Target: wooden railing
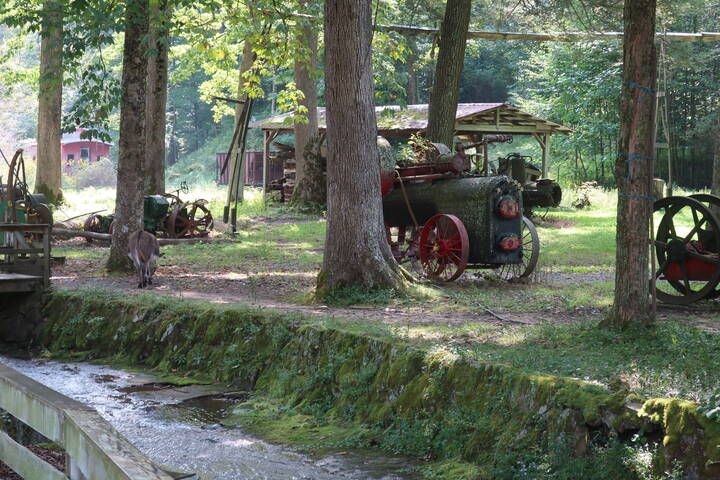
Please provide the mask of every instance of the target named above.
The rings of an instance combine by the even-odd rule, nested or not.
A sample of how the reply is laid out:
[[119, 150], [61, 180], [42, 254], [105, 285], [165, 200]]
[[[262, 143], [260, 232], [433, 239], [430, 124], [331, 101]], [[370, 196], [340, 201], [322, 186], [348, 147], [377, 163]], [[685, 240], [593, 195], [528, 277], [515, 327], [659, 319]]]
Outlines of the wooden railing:
[[37, 276], [41, 278], [43, 287], [48, 288], [50, 280], [50, 226], [46, 224], [6, 224], [0, 223], [0, 272]]
[[159, 467], [131, 444], [93, 409], [50, 389], [9, 367], [0, 363], [0, 408], [63, 448], [66, 453], [66, 468], [64, 473], [39, 458], [27, 448], [10, 437], [7, 433], [0, 431], [0, 459], [22, 477], [26, 479], [73, 480], [164, 480], [197, 478], [191, 474], [171, 473]]

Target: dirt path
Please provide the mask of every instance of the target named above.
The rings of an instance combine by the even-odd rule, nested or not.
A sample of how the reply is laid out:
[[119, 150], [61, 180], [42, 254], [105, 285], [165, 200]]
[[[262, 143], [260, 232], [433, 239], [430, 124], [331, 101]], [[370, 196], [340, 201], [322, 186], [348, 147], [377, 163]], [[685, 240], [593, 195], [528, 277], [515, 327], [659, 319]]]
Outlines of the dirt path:
[[[518, 308], [509, 308], [507, 300], [498, 303], [486, 298], [483, 305], [463, 297], [460, 304], [452, 295], [462, 291], [465, 286], [484, 290], [483, 284], [488, 281], [488, 288], [494, 288], [490, 296], [501, 293], [506, 290], [497, 288], [497, 283], [483, 278], [484, 271], [467, 273], [454, 284], [460, 288], [450, 292], [447, 299], [427, 300], [415, 304], [404, 302], [402, 306], [376, 306], [341, 308], [307, 304], [303, 297], [315, 284], [317, 272], [313, 265], [297, 266], [276, 265], [259, 272], [254, 265], [215, 265], [210, 258], [183, 265], [171, 264], [161, 265], [156, 275], [156, 285], [147, 290], [137, 290], [132, 276], [107, 276], [95, 251], [102, 248], [76, 239], [60, 243], [88, 256], [69, 257], [66, 264], [53, 267], [53, 283], [56, 288], [71, 290], [86, 287], [120, 291], [130, 295], [145, 293], [219, 304], [237, 304], [319, 316], [337, 317], [354, 321], [372, 321], [395, 326], [431, 326], [461, 327], [475, 323], [510, 326], [534, 325], [543, 322], [564, 323], [601, 321], [604, 311], [599, 308], [581, 307], [574, 311], [555, 297], [542, 301], [554, 293], [543, 293], [528, 296], [512, 294], [525, 289], [517, 285], [507, 291], [518, 303]], [[561, 291], [569, 286], [610, 282], [614, 279], [614, 271], [609, 269], [589, 272], [564, 272], [540, 267], [530, 286], [550, 287], [551, 291]], [[659, 307], [659, 319], [676, 318], [706, 330], [720, 331], [720, 315], [716, 304], [704, 309], [682, 310]], [[521, 305], [529, 301], [536, 301], [538, 308]], [[448, 302], [448, 310], [444, 313], [442, 302]], [[509, 311], [493, 306], [504, 304]], [[532, 310], [525, 313], [514, 310]]]
[[[162, 284], [139, 291], [127, 277], [100, 277], [83, 279], [72, 276], [54, 276], [52, 281], [55, 288], [73, 290], [79, 288], [100, 288], [132, 295], [147, 293], [183, 299], [204, 301], [217, 304], [237, 304], [261, 308], [268, 308], [311, 315], [340, 317], [350, 320], [370, 320], [395, 325], [437, 325], [458, 326], [470, 323], [485, 323], [499, 325], [533, 325], [544, 321], [563, 322], [584, 321], [597, 318], [597, 314], [582, 315], [560, 314], [552, 312], [529, 312], [517, 313], [482, 310], [475, 312], [449, 312], [444, 314], [427, 311], [418, 307], [357, 307], [339, 308], [322, 305], [302, 305], [264, 296], [247, 294], [228, 284], [226, 291], [209, 291], [182, 288], [170, 278], [163, 278]], [[216, 280], [213, 285], [219, 286]]]

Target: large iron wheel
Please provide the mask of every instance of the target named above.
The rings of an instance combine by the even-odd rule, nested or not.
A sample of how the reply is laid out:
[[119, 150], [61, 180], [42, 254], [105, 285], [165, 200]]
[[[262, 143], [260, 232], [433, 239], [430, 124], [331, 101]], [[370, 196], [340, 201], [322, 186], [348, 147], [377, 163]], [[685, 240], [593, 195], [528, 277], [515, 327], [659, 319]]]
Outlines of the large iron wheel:
[[[688, 197], [700, 202], [705, 206], [709, 208], [711, 212], [715, 215], [720, 224], [720, 212], [720, 197], [714, 195], [708, 194], [693, 194]], [[708, 299], [720, 297], [720, 283], [714, 291], [707, 296]]]
[[521, 233], [522, 245], [522, 262], [517, 264], [505, 264], [500, 267], [497, 272], [498, 276], [506, 281], [518, 281], [528, 277], [534, 272], [539, 258], [540, 248], [540, 240], [534, 223], [523, 215]]
[[456, 216], [448, 214], [437, 214], [429, 219], [421, 229], [419, 250], [421, 264], [426, 275], [430, 279], [448, 282], [456, 279], [461, 276], [467, 265], [469, 257], [469, 239], [466, 229], [461, 221]]
[[183, 203], [179, 196], [175, 194], [171, 193], [166, 193], [162, 195], [168, 202], [171, 210], [175, 208], [177, 205], [181, 206], [184, 204]]
[[202, 237], [207, 236], [213, 228], [214, 222], [212, 215], [207, 208], [205, 200], [199, 200], [190, 204], [180, 204], [175, 206], [166, 221], [166, 232], [170, 238]]
[[659, 300], [667, 303], [685, 305], [713, 296], [720, 279], [720, 224], [709, 208], [696, 199], [685, 197], [667, 197], [654, 203], [654, 213], [662, 214], [655, 237], [655, 252], [659, 266], [656, 273], [656, 293]]
[[[83, 230], [87, 232], [98, 233], [108, 233], [103, 231], [103, 220], [101, 215], [97, 214], [94, 214], [87, 217], [85, 221], [83, 226]], [[94, 239], [87, 237], [85, 239], [87, 243], [92, 243]]]

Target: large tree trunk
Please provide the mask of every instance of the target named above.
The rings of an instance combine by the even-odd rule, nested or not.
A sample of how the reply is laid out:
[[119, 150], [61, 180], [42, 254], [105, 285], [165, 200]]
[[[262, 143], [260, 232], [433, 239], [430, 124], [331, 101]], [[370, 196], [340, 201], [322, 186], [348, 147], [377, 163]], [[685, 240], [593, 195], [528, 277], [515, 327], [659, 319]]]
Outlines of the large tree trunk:
[[325, 64], [328, 155], [327, 160], [328, 207], [326, 240], [323, 269], [318, 279], [318, 294], [341, 287], [359, 287], [364, 289], [400, 287], [402, 282], [397, 264], [394, 260], [385, 237], [380, 190], [380, 167], [377, 146], [377, 130], [375, 113], [371, 56], [371, 0], [325, 0]]
[[618, 193], [617, 230], [616, 237], [616, 278], [614, 304], [606, 322], [620, 328], [632, 321], [648, 323], [655, 319], [650, 304], [648, 279], [649, 275], [649, 222], [653, 205], [653, 168], [655, 152], [654, 128], [656, 104], [656, 50], [654, 41], [655, 31], [656, 0], [626, 0], [624, 10], [624, 61], [622, 95], [620, 114], [620, 131], [619, 150], [615, 171]]
[[432, 141], [445, 144], [452, 149], [460, 81], [462, 73], [471, 8], [471, 0], [448, 0], [443, 21], [440, 30], [438, 57], [435, 70], [434, 81], [430, 93], [427, 131], [425, 136]]
[[45, 194], [50, 202], [54, 203], [62, 201], [61, 184], [61, 129], [62, 107], [63, 57], [63, 12], [62, 2], [55, 0], [47, 0], [43, 5], [42, 16], [39, 91], [38, 120], [37, 165], [35, 187], [36, 192]]
[[716, 123], [714, 150], [713, 172], [712, 181], [712, 194], [720, 196], [720, 102], [718, 102], [717, 108], [717, 113], [718, 117]]
[[147, 78], [146, 115], [147, 135], [146, 146], [145, 193], [150, 194], [165, 194], [166, 130], [166, 119], [168, 72], [168, 25], [169, 19], [168, 0], [150, 0], [150, 28], [148, 36], [148, 74]]
[[148, 0], [127, 0], [126, 19], [123, 60], [122, 87], [122, 98], [120, 120], [119, 152], [115, 216], [108, 266], [108, 270], [121, 271], [130, 270], [131, 266], [128, 256], [128, 242], [130, 234], [143, 228], [143, 178], [146, 141], [146, 122], [145, 115], [146, 103], [147, 59], [144, 47], [149, 25]]
[[418, 59], [417, 54], [417, 45], [414, 37], [407, 37], [407, 40], [409, 52], [406, 64], [407, 64], [408, 81], [406, 87], [407, 103], [411, 105], [419, 103], [418, 101], [417, 82], [417, 77], [416, 64]]
[[[716, 127], [714, 149], [713, 171], [712, 180], [711, 192], [713, 195], [720, 196], [720, 102], [718, 105], [718, 119], [716, 123]], [[720, 207], [714, 207], [711, 209], [720, 220]]]
[[298, 42], [305, 49], [296, 58], [294, 67], [295, 81], [298, 89], [303, 92], [304, 98], [301, 103], [307, 110], [307, 123], [296, 123], [294, 127], [295, 141], [295, 158], [296, 168], [295, 189], [293, 193], [293, 201], [297, 203], [322, 203], [325, 189], [321, 170], [314, 168], [308, 168], [308, 162], [312, 162], [320, 156], [318, 155], [313, 156], [312, 147], [318, 135], [317, 107], [318, 99], [316, 79], [317, 59], [317, 30], [308, 19], [299, 19], [298, 24]]

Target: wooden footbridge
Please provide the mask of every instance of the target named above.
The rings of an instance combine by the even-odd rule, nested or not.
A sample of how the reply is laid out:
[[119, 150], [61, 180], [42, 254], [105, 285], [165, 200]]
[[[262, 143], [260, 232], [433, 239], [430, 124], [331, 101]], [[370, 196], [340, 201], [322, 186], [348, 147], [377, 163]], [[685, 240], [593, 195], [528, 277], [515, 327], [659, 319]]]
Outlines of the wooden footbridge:
[[134, 446], [92, 408], [52, 390], [9, 367], [0, 363], [0, 408], [14, 419], [18, 420], [54, 444], [65, 453], [65, 468], [61, 471], [34, 454], [28, 447], [0, 429], [0, 460], [26, 480], [161, 480], [198, 479], [194, 474], [169, 471], [156, 464]]
[[[0, 459], [24, 479], [79, 480], [167, 480], [197, 478], [191, 474], [170, 472], [158, 466], [130, 443], [93, 409], [60, 394], [0, 363], [0, 410], [5, 416], [0, 418], [1, 428], [8, 415], [55, 444], [65, 452], [65, 468], [61, 471], [38, 457], [25, 445], [0, 428]], [[26, 337], [41, 321], [42, 294], [50, 285], [50, 225], [0, 223], [0, 341], [26, 341]]]

